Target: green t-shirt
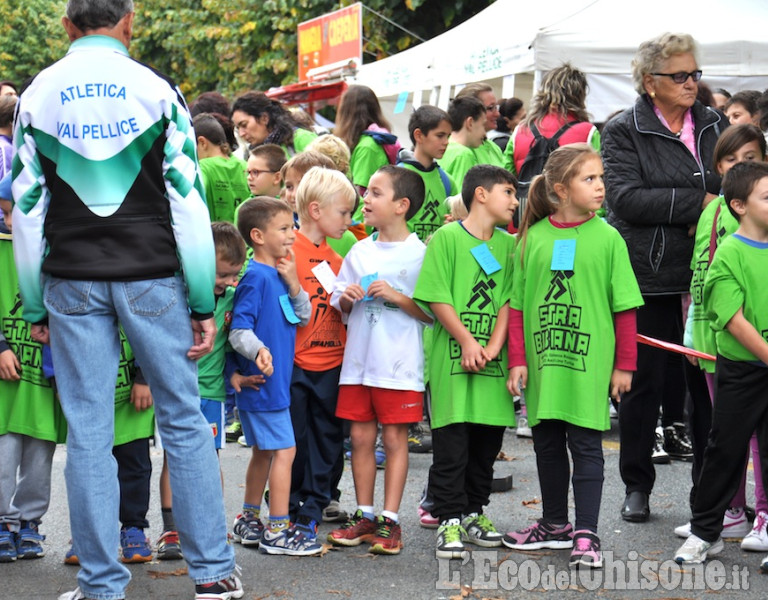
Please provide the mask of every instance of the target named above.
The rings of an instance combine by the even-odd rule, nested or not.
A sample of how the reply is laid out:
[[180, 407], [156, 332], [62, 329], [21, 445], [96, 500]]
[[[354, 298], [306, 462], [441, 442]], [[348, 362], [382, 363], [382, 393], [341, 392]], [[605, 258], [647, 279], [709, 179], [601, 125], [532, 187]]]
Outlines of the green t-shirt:
[[[352, 152], [350, 160], [350, 169], [353, 185], [363, 188], [367, 188], [371, 177], [380, 167], [389, 164], [389, 160], [383, 147], [369, 135], [361, 135], [360, 139]], [[364, 202], [360, 201], [351, 219], [355, 224], [363, 222], [362, 210]]]
[[452, 178], [460, 190], [464, 177], [469, 169], [477, 164], [481, 164], [474, 150], [468, 147], [450, 140], [443, 157], [440, 161], [440, 165]]
[[[452, 222], [438, 229], [430, 240], [413, 297], [423, 306], [434, 302], [453, 306], [462, 322], [482, 346], [486, 345], [494, 329], [499, 311], [510, 300], [512, 277], [512, 256], [516, 239], [501, 229], [495, 230], [490, 240], [485, 242], [471, 235], [460, 222]], [[513, 400], [506, 388], [507, 366], [506, 344], [497, 358], [489, 362], [480, 373], [470, 373], [461, 368], [461, 346], [449, 334], [437, 319], [432, 336], [429, 366], [429, 380], [432, 393], [432, 427], [437, 428], [456, 423], [471, 423], [499, 426], [514, 426], [515, 422]], [[472, 249], [485, 245], [501, 268], [488, 276], [471, 253]]]
[[491, 140], [485, 139], [480, 147], [476, 148], [474, 151], [479, 164], [488, 164], [500, 167], [505, 167], [505, 160], [504, 155], [498, 145]]
[[337, 239], [329, 237], [326, 237], [326, 241], [333, 250], [343, 258], [349, 251], [354, 244], [358, 241], [354, 234], [347, 229], [341, 238]]
[[121, 327], [120, 332], [121, 352], [115, 391], [115, 432], [114, 445], [121, 445], [139, 439], [150, 438], [154, 433], [154, 407], [138, 412], [130, 401], [130, 396], [135, 376], [135, 364], [133, 352]]
[[212, 351], [198, 360], [198, 385], [201, 398], [222, 402], [226, 400], [225, 366], [232, 312], [235, 288], [229, 286], [224, 294], [216, 299], [214, 314], [217, 330]]
[[0, 379], [0, 435], [15, 433], [62, 444], [66, 439], [66, 421], [50, 384], [42, 372], [42, 346], [30, 338], [30, 324], [23, 320], [21, 303], [10, 235], [0, 233], [0, 271], [2, 278], [0, 289], [0, 327], [7, 342], [21, 364], [21, 380], [12, 382]]
[[[294, 150], [294, 154], [298, 154], [304, 151], [311, 142], [318, 137], [316, 133], [302, 127], [294, 128], [292, 145]], [[286, 152], [286, 156], [290, 159], [292, 155], [284, 145], [283, 147]]]
[[703, 299], [706, 312], [716, 333], [717, 353], [728, 359], [736, 361], [758, 361], [756, 357], [739, 343], [725, 327], [741, 307], [745, 319], [754, 326], [764, 339], [768, 341], [768, 286], [764, 285], [768, 269], [768, 245], [750, 240], [734, 233], [721, 242], [711, 264], [705, 281]]
[[[699, 219], [696, 230], [694, 250], [691, 263], [691, 268], [693, 272], [690, 290], [692, 301], [692, 332], [694, 349], [710, 354], [715, 355], [717, 351], [715, 337], [715, 333], [712, 329], [703, 304], [703, 294], [704, 284], [710, 264], [710, 244], [714, 228], [714, 238], [716, 248], [725, 237], [730, 235], [738, 229], [739, 224], [727, 208], [724, 197], [720, 196], [710, 203], [702, 213]], [[707, 372], [714, 373], [715, 365], [713, 361], [699, 359], [699, 366]], [[715, 215], [718, 219], [715, 224]]]
[[199, 161], [208, 209], [212, 221], [225, 221], [235, 223], [235, 208], [251, 196], [245, 173], [247, 167], [245, 162], [234, 156], [228, 158], [222, 157], [203, 158]]
[[449, 211], [445, 201], [448, 195], [458, 194], [457, 186], [451, 177], [445, 172], [448, 182], [449, 194], [446, 194], [446, 186], [440, 174], [438, 164], [434, 163], [428, 170], [415, 160], [401, 163], [404, 168], [414, 171], [422, 177], [425, 187], [425, 198], [421, 208], [412, 218], [407, 221], [407, 225], [410, 231], [416, 233], [420, 240], [426, 243], [429, 236], [444, 224], [444, 217]]
[[[547, 218], [537, 222], [528, 231], [523, 251], [523, 264], [516, 255], [511, 308], [522, 311], [528, 378], [525, 394], [529, 424], [534, 427], [543, 419], [556, 419], [594, 430], [608, 430], [610, 426], [608, 395], [615, 358], [615, 335], [613, 314], [643, 305], [643, 300], [630, 263], [626, 244], [617, 230], [595, 216], [577, 227], [557, 228]], [[558, 256], [562, 261], [554, 265], [561, 268], [551, 269]], [[570, 264], [571, 270], [561, 270]]]

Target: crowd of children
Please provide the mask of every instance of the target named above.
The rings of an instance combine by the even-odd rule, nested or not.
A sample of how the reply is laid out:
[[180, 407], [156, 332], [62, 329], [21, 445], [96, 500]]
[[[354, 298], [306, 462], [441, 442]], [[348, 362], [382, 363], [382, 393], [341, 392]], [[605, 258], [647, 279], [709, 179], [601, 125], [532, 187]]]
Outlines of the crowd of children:
[[[637, 358], [635, 311], [643, 302], [622, 237], [598, 215], [605, 198], [601, 155], [585, 142], [566, 145], [550, 154], [544, 173], [533, 180], [517, 235], [506, 231], [518, 206], [515, 175], [504, 168], [500, 148], [485, 137], [499, 116], [493, 91], [477, 85], [455, 99], [447, 110], [421, 105], [408, 121], [412, 150], [389, 157], [396, 146], [371, 91], [356, 85], [342, 103], [339, 136], [322, 134], [294, 155], [297, 136], [275, 137], [289, 120], [281, 111], [259, 118], [262, 96], [245, 96], [235, 107], [234, 122], [252, 145], [245, 161], [234, 155], [222, 120], [204, 112], [193, 119], [216, 253], [215, 316], [218, 331], [212, 352], [197, 362], [201, 409], [222, 449], [230, 399], [236, 401], [238, 433], [252, 452], [245, 476], [243, 502], [231, 528], [234, 541], [270, 554], [305, 556], [323, 552], [317, 526], [322, 520], [343, 522], [325, 537], [332, 546], [368, 545], [371, 553], [397, 554], [404, 548], [399, 514], [407, 477], [409, 425], [430, 419], [433, 459], [419, 515], [423, 526], [436, 527], [436, 558], [465, 558], [468, 546], [571, 550], [570, 565], [597, 568], [603, 566], [598, 524], [604, 474], [602, 432], [610, 429], [608, 394], [617, 400], [631, 388]], [[717, 364], [701, 359], [714, 406], [711, 435], [700, 471], [709, 485], [693, 487], [693, 520], [674, 532], [687, 540], [674, 557], [680, 562], [700, 562], [722, 550], [721, 529], [744, 538], [743, 549], [768, 551], [768, 512], [759, 452], [767, 453], [766, 402], [758, 392], [766, 382], [765, 295], [759, 283], [768, 243], [766, 140], [755, 125], [734, 125], [722, 135], [715, 152], [715, 167], [724, 177], [724, 194], [706, 208], [698, 224], [694, 256], [689, 346], [718, 357]], [[49, 504], [52, 454], [67, 432], [56, 397], [53, 366], [44, 370], [46, 348], [31, 339], [22, 323], [10, 234], [0, 234], [0, 260], [4, 276], [0, 303], [0, 563], [44, 555], [39, 526]], [[126, 340], [115, 395], [115, 452], [121, 489], [122, 561], [150, 561], [153, 551], [144, 532], [149, 501], [149, 440], [153, 436], [152, 397]], [[490, 500], [494, 466], [506, 428], [516, 426], [514, 401], [524, 391], [541, 489], [542, 516], [535, 524], [503, 534], [483, 512]], [[183, 549], [174, 524], [170, 472], [164, 461], [160, 487], [163, 527], [156, 549], [158, 559], [182, 559]], [[345, 437], [349, 437], [356, 506], [349, 517], [339, 504]], [[751, 530], [745, 513], [744, 476], [749, 439], [755, 468], [757, 517]], [[379, 439], [384, 451], [384, 496], [378, 516], [374, 496]], [[12, 229], [10, 175], [0, 181], [0, 203], [7, 226]], [[567, 506], [572, 469], [575, 516], [572, 526]], [[78, 548], [72, 546], [64, 562], [77, 565]], [[355, 104], [365, 115], [347, 114]]]

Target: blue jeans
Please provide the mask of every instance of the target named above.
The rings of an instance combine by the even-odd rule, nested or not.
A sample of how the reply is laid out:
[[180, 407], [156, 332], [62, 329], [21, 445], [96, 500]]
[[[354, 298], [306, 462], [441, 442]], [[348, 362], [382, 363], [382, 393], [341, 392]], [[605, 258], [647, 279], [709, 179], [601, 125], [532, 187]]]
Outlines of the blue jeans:
[[52, 355], [62, 408], [68, 423], [67, 458], [65, 473], [69, 501], [71, 533], [82, 566], [77, 579], [84, 596], [98, 600], [122, 599], [131, 574], [117, 559], [119, 544], [119, 491], [116, 462], [112, 454], [114, 431], [114, 397], [120, 351], [118, 324], [122, 325], [150, 387], [154, 400], [156, 417], [167, 456], [174, 499], [174, 515], [191, 578], [198, 584], [220, 580], [230, 575], [235, 567], [233, 548], [227, 544], [227, 530], [217, 457], [210, 430], [200, 410], [196, 365], [185, 356], [193, 341], [185, 287], [181, 277], [129, 282], [79, 281], [49, 277], [45, 283], [45, 304], [48, 311]]

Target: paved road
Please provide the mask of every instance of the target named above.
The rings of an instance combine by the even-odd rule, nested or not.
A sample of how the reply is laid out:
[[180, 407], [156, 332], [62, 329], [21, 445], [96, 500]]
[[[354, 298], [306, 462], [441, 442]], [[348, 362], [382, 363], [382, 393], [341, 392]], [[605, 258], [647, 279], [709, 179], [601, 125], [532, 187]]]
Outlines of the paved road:
[[[612, 431], [605, 437], [606, 477], [599, 531], [606, 556], [606, 568], [579, 579], [580, 572], [568, 570], [568, 551], [521, 552], [477, 550], [465, 565], [458, 561], [438, 561], [434, 555], [434, 532], [419, 527], [415, 510], [432, 456], [411, 454], [411, 466], [401, 511], [405, 548], [399, 556], [387, 557], [368, 555], [363, 547], [329, 551], [322, 557], [299, 558], [262, 555], [251, 548], [235, 547], [248, 600], [359, 599], [393, 599], [470, 600], [519, 598], [554, 592], [556, 597], [605, 598], [712, 598], [714, 592], [722, 598], [768, 598], [768, 576], [760, 575], [758, 568], [763, 555], [742, 552], [737, 543], [727, 543], [725, 552], [704, 567], [680, 569], [668, 560], [680, 543], [671, 530], [689, 518], [687, 500], [690, 483], [690, 464], [680, 462], [658, 466], [656, 490], [651, 501], [652, 519], [648, 524], [627, 524], [617, 515], [624, 494], [618, 473], [618, 434], [615, 420]], [[45, 558], [0, 565], [0, 599], [55, 599], [59, 593], [75, 588], [77, 568], [65, 566], [62, 561], [69, 541], [68, 512], [63, 477], [66, 449], [60, 446], [55, 453], [52, 505], [41, 529], [47, 536]], [[510, 492], [493, 495], [487, 512], [500, 529], [519, 528], [540, 517], [539, 492], [531, 440], [517, 438], [512, 430], [507, 430], [503, 451], [511, 460], [497, 462], [497, 473], [513, 473], [515, 488]], [[193, 584], [182, 572], [183, 562], [153, 563], [130, 566], [134, 578], [128, 589], [128, 599], [192, 599]], [[228, 447], [222, 454], [226, 485], [226, 503], [230, 520], [242, 501], [244, 474], [250, 451], [235, 444]], [[342, 505], [354, 509], [352, 480], [348, 465], [342, 481]], [[153, 496], [150, 516], [152, 538], [160, 534], [159, 498]], [[161, 461], [160, 452], [153, 451], [154, 491]], [[753, 479], [750, 471], [747, 498], [753, 498]], [[322, 537], [333, 527], [324, 523], [319, 530]], [[383, 493], [377, 488], [379, 507]], [[379, 475], [377, 485], [383, 485], [383, 476]]]

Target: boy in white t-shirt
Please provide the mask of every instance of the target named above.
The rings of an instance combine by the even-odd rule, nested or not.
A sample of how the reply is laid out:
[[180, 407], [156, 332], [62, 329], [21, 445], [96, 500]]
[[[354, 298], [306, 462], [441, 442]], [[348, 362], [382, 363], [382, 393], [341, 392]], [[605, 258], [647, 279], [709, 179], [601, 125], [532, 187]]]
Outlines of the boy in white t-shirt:
[[[328, 541], [335, 545], [354, 546], [366, 541], [371, 543], [370, 552], [382, 554], [398, 554], [402, 546], [398, 513], [408, 470], [408, 424], [421, 420], [424, 388], [422, 332], [424, 324], [432, 320], [415, 304], [412, 297], [425, 252], [425, 245], [408, 229], [407, 222], [420, 208], [424, 199], [424, 183], [419, 175], [401, 167], [385, 165], [371, 177], [364, 200], [363, 212], [365, 224], [376, 229], [376, 233], [356, 243], [344, 259], [330, 303], [340, 311], [347, 326], [347, 339], [342, 366], [336, 416], [351, 420], [352, 468], [358, 509], [348, 522], [328, 535]], [[386, 456], [384, 509], [377, 520], [374, 516], [373, 499], [376, 474], [375, 447], [379, 422]]]

